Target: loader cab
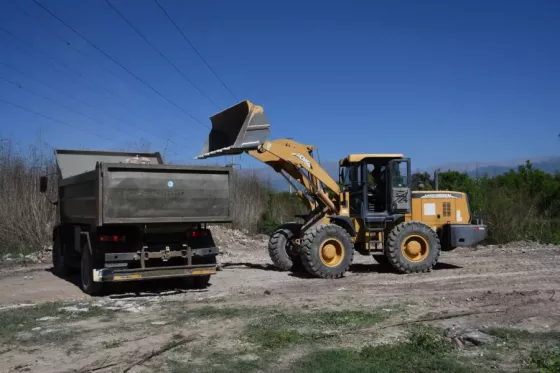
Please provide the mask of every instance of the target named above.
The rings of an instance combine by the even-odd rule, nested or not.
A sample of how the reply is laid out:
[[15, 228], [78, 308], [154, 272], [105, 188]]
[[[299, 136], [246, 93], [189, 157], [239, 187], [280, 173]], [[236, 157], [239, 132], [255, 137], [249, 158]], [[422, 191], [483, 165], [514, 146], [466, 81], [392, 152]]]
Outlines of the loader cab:
[[402, 154], [355, 154], [347, 157], [340, 161], [339, 182], [343, 191], [349, 194], [349, 216], [363, 218], [366, 222], [377, 223], [388, 221], [395, 221], [411, 211], [411, 174], [410, 159], [404, 158]]

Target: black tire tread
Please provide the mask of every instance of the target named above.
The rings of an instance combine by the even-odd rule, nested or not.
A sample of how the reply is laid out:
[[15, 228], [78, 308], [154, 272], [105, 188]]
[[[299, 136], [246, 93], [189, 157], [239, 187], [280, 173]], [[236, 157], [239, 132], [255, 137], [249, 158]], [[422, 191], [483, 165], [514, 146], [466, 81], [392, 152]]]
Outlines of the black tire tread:
[[[400, 273], [422, 273], [431, 271], [437, 262], [441, 253], [441, 246], [439, 236], [430, 227], [423, 223], [414, 221], [407, 221], [399, 224], [392, 229], [388, 236], [385, 253], [392, 266]], [[406, 260], [402, 255], [399, 243], [400, 239], [405, 237], [405, 235], [411, 233], [424, 233], [424, 234], [432, 237], [435, 243], [434, 247], [430, 247], [430, 251], [435, 253], [435, 255], [429, 255], [426, 262], [421, 263], [421, 265], [412, 263]]]
[[[94, 258], [90, 253], [88, 248], [84, 248], [82, 253], [81, 266], [81, 270], [80, 279], [83, 291], [87, 294], [93, 296], [97, 295], [101, 295], [103, 290], [103, 282], [93, 282], [93, 275], [92, 271], [95, 266], [94, 263]], [[88, 278], [88, 283], [84, 283], [83, 278], [83, 272], [86, 271]], [[89, 260], [85, 259], [89, 258]]]
[[52, 254], [52, 258], [53, 270], [54, 274], [60, 277], [65, 277], [69, 275], [70, 271], [69, 267], [67, 263], [64, 259], [64, 255], [62, 258], [62, 263], [58, 260], [57, 255], [62, 255], [62, 245], [61, 241], [60, 234], [57, 234], [55, 239], [53, 242]]
[[[302, 244], [300, 250], [302, 259], [302, 263], [306, 271], [315, 277], [330, 279], [334, 279], [342, 277], [346, 271], [348, 271], [353, 260], [354, 253], [352, 241], [351, 237], [345, 229], [335, 224], [321, 224], [309, 229], [305, 234], [302, 240]], [[313, 253], [319, 243], [317, 240], [317, 236], [323, 232], [326, 231], [331, 235], [341, 235], [345, 244], [346, 253], [343, 262], [343, 266], [339, 268], [336, 272], [330, 271], [328, 267], [324, 266], [322, 262], [314, 257]]]
[[268, 248], [269, 255], [275, 267], [280, 270], [285, 271], [293, 270], [301, 266], [301, 260], [299, 256], [291, 256], [283, 246], [283, 242], [288, 236], [288, 239], [293, 236], [298, 236], [301, 228], [301, 224], [295, 223], [285, 223], [278, 227], [269, 239]]

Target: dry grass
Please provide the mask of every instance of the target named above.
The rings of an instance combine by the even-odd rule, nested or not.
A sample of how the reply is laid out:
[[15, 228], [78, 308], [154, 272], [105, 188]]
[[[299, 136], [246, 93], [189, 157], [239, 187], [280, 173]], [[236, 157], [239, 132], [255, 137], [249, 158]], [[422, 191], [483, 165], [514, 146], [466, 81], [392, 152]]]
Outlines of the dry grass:
[[255, 232], [267, 208], [268, 195], [264, 189], [262, 182], [254, 172], [242, 174], [234, 172], [234, 190], [233, 195], [234, 201], [233, 214], [233, 227], [237, 229], [246, 230], [251, 232]]
[[[52, 157], [47, 157], [35, 147], [30, 147], [29, 151], [19, 151], [9, 140], [0, 140], [0, 253], [23, 253], [35, 250], [49, 244], [55, 215], [55, 208], [39, 192], [38, 186], [39, 176], [53, 173], [55, 169]], [[49, 195], [54, 197], [54, 184], [50, 183]]]

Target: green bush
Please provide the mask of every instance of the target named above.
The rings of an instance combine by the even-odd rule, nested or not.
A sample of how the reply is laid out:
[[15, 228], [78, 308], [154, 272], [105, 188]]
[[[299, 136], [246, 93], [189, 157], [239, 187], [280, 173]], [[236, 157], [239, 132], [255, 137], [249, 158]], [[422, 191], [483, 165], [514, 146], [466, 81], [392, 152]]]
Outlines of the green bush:
[[[439, 177], [439, 190], [463, 191], [468, 194], [471, 212], [481, 211], [484, 221], [488, 226], [489, 236], [486, 242], [493, 243], [503, 243], [519, 240], [528, 240], [546, 243], [560, 243], [560, 175], [552, 175], [533, 168], [532, 164], [528, 160], [525, 165], [520, 166], [516, 169], [490, 179], [487, 175], [477, 179], [469, 177], [466, 173], [454, 171], [440, 172]], [[412, 180], [426, 180], [426, 175], [415, 175]]]

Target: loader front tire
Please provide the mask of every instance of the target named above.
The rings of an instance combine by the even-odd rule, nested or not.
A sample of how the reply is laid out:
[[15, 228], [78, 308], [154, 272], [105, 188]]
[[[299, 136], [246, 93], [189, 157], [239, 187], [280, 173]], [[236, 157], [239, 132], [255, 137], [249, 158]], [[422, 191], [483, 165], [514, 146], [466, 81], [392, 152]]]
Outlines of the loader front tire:
[[353, 243], [351, 237], [345, 229], [335, 224], [322, 224], [309, 229], [303, 237], [300, 252], [302, 263], [306, 271], [312, 276], [321, 278], [334, 279], [342, 277], [349, 269], [353, 259], [354, 251]]
[[301, 225], [297, 223], [288, 223], [282, 225], [277, 228], [270, 238], [268, 246], [269, 255], [275, 267], [282, 271], [293, 271], [301, 268], [301, 261], [300, 257], [296, 251], [293, 240], [299, 236], [301, 229]]
[[430, 227], [423, 223], [419, 222], [403, 222], [392, 229], [388, 236], [386, 244], [386, 255], [389, 262], [399, 273], [418, 273], [431, 271], [437, 262], [441, 252], [441, 245], [438, 235]]

